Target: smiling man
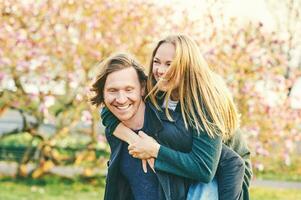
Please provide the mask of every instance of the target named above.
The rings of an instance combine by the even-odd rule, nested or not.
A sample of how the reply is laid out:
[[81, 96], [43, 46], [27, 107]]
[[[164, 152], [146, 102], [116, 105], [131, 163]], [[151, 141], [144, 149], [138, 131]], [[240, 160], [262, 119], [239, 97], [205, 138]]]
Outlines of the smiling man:
[[129, 127], [135, 130], [141, 129], [143, 125], [144, 112], [145, 108], [145, 104], [142, 98], [145, 92], [144, 91], [145, 82], [140, 83], [138, 77], [137, 70], [133, 67], [127, 67], [124, 69], [120, 69], [116, 66], [116, 70], [108, 75], [104, 87], [104, 103], [109, 110], [124, 124]]
[[[118, 54], [110, 57], [104, 61], [99, 66], [101, 70], [98, 75], [93, 85], [91, 90], [95, 92], [96, 96], [91, 99], [91, 103], [95, 105], [103, 105], [120, 121], [125, 125], [133, 130], [137, 130], [151, 131], [147, 127], [154, 126], [144, 122], [145, 113], [148, 113], [149, 119], [155, 116], [146, 111], [146, 105], [142, 98], [145, 94], [145, 89], [147, 77], [144, 73], [143, 68], [132, 58], [126, 54]], [[141, 161], [130, 156], [128, 152], [128, 144], [109, 134], [110, 130], [106, 129], [106, 137], [111, 149], [110, 161], [108, 163], [109, 166], [107, 176], [105, 195], [104, 199], [147, 199], [151, 200], [164, 199], [165, 194], [159, 186], [158, 178], [154, 172], [149, 169], [149, 173], [144, 173], [142, 168]], [[155, 120], [150, 120], [150, 122]]]

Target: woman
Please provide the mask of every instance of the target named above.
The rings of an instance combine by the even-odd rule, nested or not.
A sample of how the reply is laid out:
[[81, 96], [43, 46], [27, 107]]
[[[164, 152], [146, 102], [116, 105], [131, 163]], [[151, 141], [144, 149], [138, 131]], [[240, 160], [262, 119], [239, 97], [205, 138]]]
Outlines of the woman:
[[[148, 83], [149, 97], [151, 101], [158, 109], [163, 108], [168, 119], [172, 121], [171, 113], [175, 112], [180, 113], [184, 121], [184, 125], [193, 135], [193, 142], [191, 152], [187, 153], [178, 152], [159, 144], [148, 136], [142, 133], [140, 138], [129, 146], [129, 150], [130, 154], [137, 158], [144, 159], [151, 158], [156, 158], [155, 170], [163, 171], [207, 183], [211, 181], [217, 171], [217, 177], [219, 185], [219, 195], [220, 199], [237, 199], [241, 198], [248, 199], [248, 186], [251, 175], [251, 170], [247, 159], [246, 162], [247, 166], [243, 187], [239, 184], [236, 186], [226, 180], [227, 175], [219, 169], [227, 166], [220, 163], [218, 168], [219, 154], [211, 154], [210, 150], [215, 149], [221, 152], [222, 141], [236, 141], [235, 145], [241, 142], [232, 136], [238, 125], [238, 115], [231, 96], [220, 77], [212, 72], [202, 57], [200, 52], [195, 42], [185, 35], [169, 36], [168, 38], [160, 41], [154, 50], [151, 61]], [[125, 139], [125, 133], [130, 134], [130, 130], [120, 124], [113, 134], [117, 137]], [[227, 188], [228, 186], [237, 187], [236, 190], [243, 188], [242, 192], [233, 197]], [[240, 155], [244, 156], [248, 159], [249, 153], [246, 148], [240, 146], [237, 150]], [[205, 184], [197, 184], [192, 186], [189, 194], [195, 194], [193, 189], [204, 187]], [[108, 122], [107, 126], [116, 127], [116, 124]], [[217, 142], [212, 145], [210, 138], [214, 138]], [[103, 118], [104, 121], [111, 121], [105, 119], [106, 115], [104, 113]], [[207, 163], [215, 163], [208, 167]], [[160, 91], [165, 92], [163, 97]]]

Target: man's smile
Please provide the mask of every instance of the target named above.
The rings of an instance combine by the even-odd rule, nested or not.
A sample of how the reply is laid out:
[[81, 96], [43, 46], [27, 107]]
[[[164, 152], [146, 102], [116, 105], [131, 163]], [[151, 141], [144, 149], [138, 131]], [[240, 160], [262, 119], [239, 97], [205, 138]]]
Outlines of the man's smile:
[[128, 110], [131, 106], [133, 104], [128, 104], [126, 105], [121, 105], [123, 106], [119, 105], [115, 105], [115, 107], [119, 110], [124, 111]]

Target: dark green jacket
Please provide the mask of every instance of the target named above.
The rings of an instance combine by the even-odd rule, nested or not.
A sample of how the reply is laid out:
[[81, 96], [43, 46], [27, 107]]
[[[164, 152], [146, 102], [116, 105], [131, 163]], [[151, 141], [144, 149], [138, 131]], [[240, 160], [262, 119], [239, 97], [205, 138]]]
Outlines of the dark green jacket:
[[[247, 144], [244, 137], [245, 132], [240, 129], [238, 129], [228, 141], [224, 142], [228, 147], [236, 152], [244, 160], [245, 166], [245, 170], [242, 191], [243, 200], [249, 200], [249, 188], [253, 173], [252, 170], [251, 160], [250, 158], [251, 154]], [[168, 172], [173, 173], [177, 175], [182, 176], [193, 179], [197, 178], [197, 180], [203, 182], [207, 182], [208, 179], [197, 173], [207, 173], [200, 169], [195, 168], [196, 171], [189, 173], [193, 176], [187, 176], [188, 169], [193, 169], [192, 165], [197, 163], [192, 161], [187, 163], [183, 162], [182, 165], [179, 165], [180, 169], [176, 170], [172, 166], [178, 161], [174, 158], [173, 163], [169, 163], [167, 167], [166, 159], [179, 155], [170, 149], [161, 146], [159, 153], [162, 152], [163, 155], [159, 157], [164, 159], [155, 163], [156, 168], [164, 168]], [[201, 138], [194, 136], [193, 141], [192, 152], [202, 153], [198, 148], [203, 145], [204, 145], [204, 141], [201, 141]], [[157, 96], [157, 100], [160, 105], [162, 105], [164, 101], [164, 92], [159, 92]], [[208, 178], [212, 179], [215, 174], [211, 174], [209, 171]], [[177, 112], [181, 112], [180, 105], [178, 105], [176, 109]], [[206, 153], [200, 157], [207, 157]], [[210, 144], [206, 142], [205, 146]], [[195, 156], [191, 155], [191, 159]], [[202, 159], [198, 160], [201, 161]], [[215, 164], [218, 165], [218, 163]], [[186, 154], [181, 154], [184, 155]]]

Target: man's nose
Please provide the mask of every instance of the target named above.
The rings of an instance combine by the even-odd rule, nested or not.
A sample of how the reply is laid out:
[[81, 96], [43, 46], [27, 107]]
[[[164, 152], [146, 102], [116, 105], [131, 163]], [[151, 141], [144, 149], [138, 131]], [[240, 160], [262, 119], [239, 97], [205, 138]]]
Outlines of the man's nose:
[[122, 92], [120, 92], [116, 98], [116, 102], [120, 104], [122, 104], [126, 103], [127, 99], [127, 96]]

